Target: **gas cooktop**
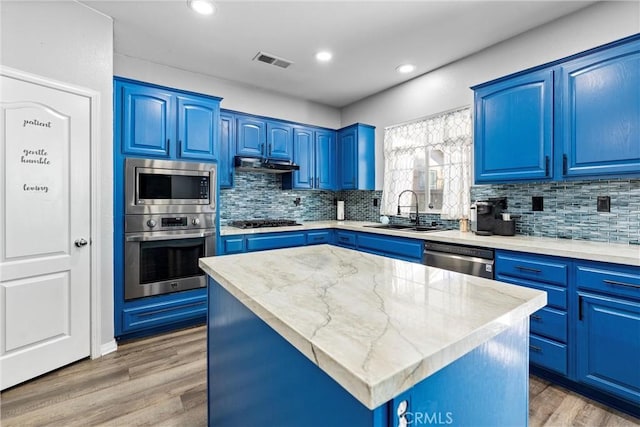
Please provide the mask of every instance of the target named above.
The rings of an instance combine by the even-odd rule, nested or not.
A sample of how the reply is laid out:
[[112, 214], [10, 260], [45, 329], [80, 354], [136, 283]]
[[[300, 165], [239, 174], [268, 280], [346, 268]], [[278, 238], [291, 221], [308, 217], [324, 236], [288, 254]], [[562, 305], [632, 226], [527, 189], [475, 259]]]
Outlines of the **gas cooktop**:
[[232, 221], [227, 224], [233, 227], [244, 229], [252, 228], [275, 227], [295, 226], [302, 225], [297, 223], [293, 220], [275, 219], [256, 219], [252, 220], [246, 220]]

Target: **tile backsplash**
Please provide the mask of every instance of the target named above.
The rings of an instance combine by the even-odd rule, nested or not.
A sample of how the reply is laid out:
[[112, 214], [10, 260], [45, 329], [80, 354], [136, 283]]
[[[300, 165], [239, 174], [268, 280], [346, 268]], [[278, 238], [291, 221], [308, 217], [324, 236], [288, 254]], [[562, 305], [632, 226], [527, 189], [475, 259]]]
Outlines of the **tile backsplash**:
[[[481, 200], [493, 197], [507, 197], [509, 213], [522, 216], [517, 220], [516, 234], [609, 242], [638, 244], [640, 240], [640, 179], [612, 179], [607, 180], [487, 185], [472, 186], [471, 201]], [[303, 221], [336, 220], [336, 200], [345, 200], [345, 220], [378, 221], [380, 216], [380, 206], [382, 191], [356, 191], [282, 190], [281, 175], [250, 172], [236, 172], [233, 188], [220, 190], [220, 216], [222, 226], [232, 220], [270, 218]], [[434, 223], [447, 228], [457, 228], [457, 221], [441, 220], [439, 216], [422, 214], [419, 218], [424, 225]], [[609, 196], [611, 200], [610, 213], [596, 212], [597, 196]], [[544, 211], [532, 211], [532, 196], [543, 197]], [[403, 218], [392, 218], [392, 222], [402, 222]]]
[[290, 219], [298, 221], [314, 221], [336, 219], [336, 208], [334, 204], [335, 193], [330, 191], [312, 190], [282, 190], [282, 179], [280, 174], [235, 171], [234, 187], [220, 190], [220, 223], [225, 226], [228, 221], [254, 219]]
[[[507, 197], [508, 213], [522, 216], [516, 221], [516, 233], [525, 235], [551, 237], [618, 243], [627, 243], [638, 244], [640, 239], [640, 179], [612, 179], [592, 181], [573, 181], [538, 183], [487, 185], [474, 186], [471, 190], [471, 201], [481, 200], [493, 197]], [[611, 203], [610, 212], [597, 212], [597, 196], [610, 196]], [[532, 211], [532, 196], [543, 197], [543, 211]]]

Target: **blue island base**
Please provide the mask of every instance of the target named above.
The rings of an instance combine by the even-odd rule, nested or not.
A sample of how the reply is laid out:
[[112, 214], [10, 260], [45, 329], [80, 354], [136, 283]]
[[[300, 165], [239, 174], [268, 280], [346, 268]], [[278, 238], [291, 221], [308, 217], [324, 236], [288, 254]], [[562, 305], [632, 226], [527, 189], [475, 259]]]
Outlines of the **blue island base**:
[[410, 426], [444, 425], [459, 426], [527, 426], [528, 419], [528, 318], [490, 340], [388, 402], [372, 410], [367, 408], [211, 278], [209, 282], [208, 341], [208, 418], [210, 426], [327, 427], [396, 427], [401, 425], [396, 411], [400, 402], [407, 401], [409, 406], [403, 420]]

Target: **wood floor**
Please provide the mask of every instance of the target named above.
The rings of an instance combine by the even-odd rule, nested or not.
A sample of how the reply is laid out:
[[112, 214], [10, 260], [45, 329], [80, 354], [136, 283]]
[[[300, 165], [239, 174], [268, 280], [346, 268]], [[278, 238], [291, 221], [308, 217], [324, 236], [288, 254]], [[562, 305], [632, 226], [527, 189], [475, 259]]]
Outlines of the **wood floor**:
[[[84, 360], [0, 393], [0, 425], [4, 427], [15, 426], [92, 426], [97, 425], [120, 426], [148, 425], [157, 426], [205, 426], [207, 421], [206, 374], [206, 331], [204, 327], [197, 327], [161, 336], [120, 344], [117, 352], [96, 360]], [[532, 376], [530, 382], [530, 426], [640, 426], [640, 420], [607, 408], [599, 404]]]

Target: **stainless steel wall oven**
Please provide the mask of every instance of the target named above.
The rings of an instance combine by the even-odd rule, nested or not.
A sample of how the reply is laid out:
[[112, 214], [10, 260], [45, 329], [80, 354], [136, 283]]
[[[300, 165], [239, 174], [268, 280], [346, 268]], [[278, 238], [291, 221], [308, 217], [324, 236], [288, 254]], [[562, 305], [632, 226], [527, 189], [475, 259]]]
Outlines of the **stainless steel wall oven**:
[[206, 275], [198, 266], [199, 258], [215, 255], [216, 230], [216, 165], [158, 160], [126, 159], [126, 202], [124, 254], [125, 258], [125, 300], [206, 287]]

